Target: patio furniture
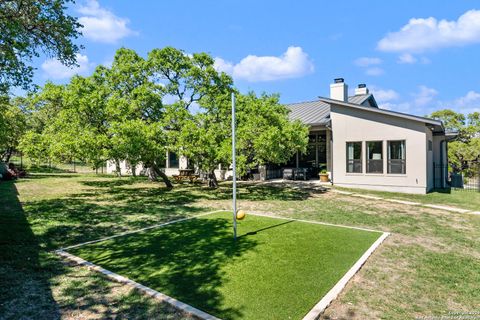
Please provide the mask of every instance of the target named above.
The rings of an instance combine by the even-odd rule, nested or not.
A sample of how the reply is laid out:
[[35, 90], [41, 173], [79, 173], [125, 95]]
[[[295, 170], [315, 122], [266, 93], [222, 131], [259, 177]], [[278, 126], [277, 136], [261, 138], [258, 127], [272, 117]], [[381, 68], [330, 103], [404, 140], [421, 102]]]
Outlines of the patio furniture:
[[308, 178], [307, 168], [298, 168], [294, 169], [294, 180], [307, 180]]
[[198, 179], [199, 177], [199, 175], [195, 174], [193, 169], [179, 169], [179, 174], [177, 175], [172, 175], [172, 176], [175, 180], [175, 181], [179, 182], [184, 180], [188, 180], [192, 183]]
[[308, 178], [308, 169], [306, 168], [287, 168], [283, 169], [283, 179], [288, 180], [307, 180]]
[[283, 179], [286, 180], [294, 180], [294, 169], [292, 168], [286, 168], [284, 169], [283, 170]]

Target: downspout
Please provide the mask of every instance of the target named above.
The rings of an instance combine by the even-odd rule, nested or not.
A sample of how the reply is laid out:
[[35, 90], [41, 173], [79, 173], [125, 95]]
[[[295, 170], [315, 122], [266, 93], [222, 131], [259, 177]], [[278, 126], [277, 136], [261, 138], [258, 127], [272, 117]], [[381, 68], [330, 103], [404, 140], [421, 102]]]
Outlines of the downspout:
[[445, 188], [445, 176], [444, 159], [444, 153], [443, 151], [445, 143], [445, 140], [442, 140], [440, 144], [440, 156], [441, 174], [441, 187], [442, 189]]

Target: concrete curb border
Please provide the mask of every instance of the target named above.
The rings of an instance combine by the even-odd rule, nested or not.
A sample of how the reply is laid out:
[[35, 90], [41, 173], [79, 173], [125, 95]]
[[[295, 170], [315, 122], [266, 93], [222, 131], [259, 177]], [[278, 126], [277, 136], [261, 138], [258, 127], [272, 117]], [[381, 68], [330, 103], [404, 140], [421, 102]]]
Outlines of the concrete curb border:
[[[217, 210], [209, 212], [171, 221], [136, 230], [126, 232], [115, 235], [70, 246], [55, 250], [55, 253], [65, 259], [73, 262], [78, 265], [83, 266], [101, 273], [113, 280], [127, 285], [148, 296], [171, 305], [179, 310], [205, 320], [222, 320], [216, 317], [178, 300], [132, 280], [115, 273], [67, 252], [65, 250], [99, 242], [148, 230], [200, 217], [219, 212], [229, 211], [227, 210]], [[335, 285], [307, 314], [302, 320], [315, 320], [321, 315], [334, 299], [336, 299], [348, 282], [361, 268], [372, 254], [390, 234], [390, 233], [372, 229], [357, 227], [334, 224], [317, 221], [299, 219], [275, 216], [257, 212], [250, 212], [251, 215], [275, 219], [322, 225], [372, 232], [383, 233]]]
[[266, 217], [271, 218], [285, 220], [301, 222], [306, 223], [322, 225], [334, 227], [338, 227], [351, 229], [364, 231], [382, 233], [386, 233], [384, 232], [385, 231], [366, 228], [350, 226], [346, 225], [335, 224], [317, 221], [300, 219], [290, 218], [286, 217], [274, 216], [259, 212], [248, 212], [248, 214], [256, 216]]
[[56, 250], [55, 253], [63, 258], [76, 263], [77, 265], [84, 266], [90, 269], [101, 273], [113, 280], [131, 287], [137, 290], [141, 293], [163, 302], [170, 304], [177, 309], [185, 312], [188, 314], [193, 315], [201, 319], [210, 320], [221, 320], [213, 316], [192, 306], [178, 300], [127, 278], [110, 271], [76, 256], [61, 250]]
[[337, 227], [347, 228], [357, 230], [382, 233], [382, 234], [347, 272], [307, 314], [301, 320], [316, 320], [325, 310], [329, 306], [333, 300], [335, 300], [350, 280], [362, 267], [373, 253], [385, 240], [391, 233], [371, 229], [341, 225], [307, 220], [290, 218], [284, 217], [272, 216], [265, 214], [253, 212], [251, 215], [293, 221]]
[[384, 232], [361, 257], [341, 279], [337, 283], [307, 314], [302, 320], [316, 320], [325, 310], [338, 296], [345, 287], [350, 279], [358, 272], [372, 254], [382, 243], [391, 233]]

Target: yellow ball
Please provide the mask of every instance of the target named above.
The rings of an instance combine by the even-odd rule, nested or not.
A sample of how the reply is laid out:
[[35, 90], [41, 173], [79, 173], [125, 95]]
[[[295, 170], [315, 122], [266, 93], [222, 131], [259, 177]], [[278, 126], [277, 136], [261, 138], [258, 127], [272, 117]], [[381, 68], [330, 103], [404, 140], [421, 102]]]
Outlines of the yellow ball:
[[243, 210], [237, 210], [236, 217], [237, 220], [243, 220], [245, 218], [246, 214], [247, 213]]

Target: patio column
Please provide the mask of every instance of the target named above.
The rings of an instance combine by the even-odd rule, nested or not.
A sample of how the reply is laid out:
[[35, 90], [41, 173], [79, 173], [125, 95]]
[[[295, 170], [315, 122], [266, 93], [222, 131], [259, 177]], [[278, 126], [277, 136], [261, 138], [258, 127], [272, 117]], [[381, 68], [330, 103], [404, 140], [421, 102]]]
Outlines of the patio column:
[[332, 151], [331, 130], [326, 129], [326, 152], [327, 170], [328, 172], [332, 172], [333, 167], [332, 166]]

